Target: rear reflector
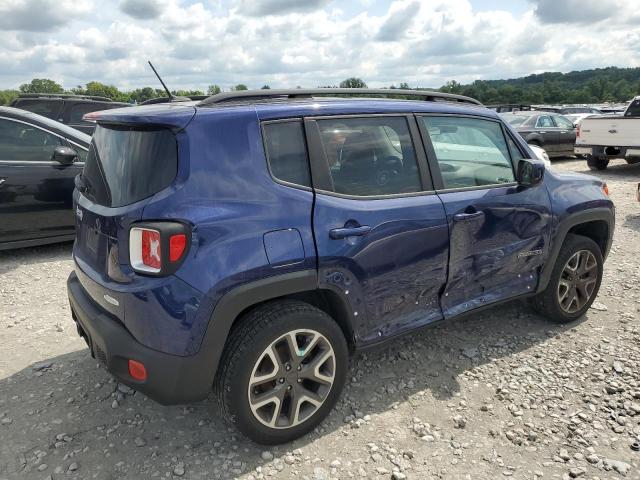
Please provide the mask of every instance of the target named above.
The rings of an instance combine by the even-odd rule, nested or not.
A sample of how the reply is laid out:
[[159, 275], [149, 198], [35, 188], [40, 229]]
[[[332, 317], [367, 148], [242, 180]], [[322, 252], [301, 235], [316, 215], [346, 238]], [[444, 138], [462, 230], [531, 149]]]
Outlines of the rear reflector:
[[175, 262], [179, 260], [182, 256], [186, 247], [187, 241], [185, 234], [175, 234], [170, 237], [170, 247], [169, 257], [171, 262]]
[[137, 361], [129, 359], [128, 363], [128, 367], [129, 375], [134, 379], [138, 381], [145, 381], [147, 378], [147, 374], [145, 366], [141, 363]]

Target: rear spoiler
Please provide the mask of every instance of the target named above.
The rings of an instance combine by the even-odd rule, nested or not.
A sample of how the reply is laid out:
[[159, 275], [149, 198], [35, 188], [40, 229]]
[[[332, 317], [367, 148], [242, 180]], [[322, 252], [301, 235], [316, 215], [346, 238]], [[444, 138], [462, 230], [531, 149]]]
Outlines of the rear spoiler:
[[196, 108], [192, 105], [177, 103], [168, 104], [168, 103], [153, 105], [113, 109], [90, 112], [83, 116], [83, 120], [93, 123], [99, 124], [128, 125], [133, 127], [138, 126], [146, 126], [167, 127], [173, 130], [180, 130], [186, 127], [190, 122], [196, 113]]

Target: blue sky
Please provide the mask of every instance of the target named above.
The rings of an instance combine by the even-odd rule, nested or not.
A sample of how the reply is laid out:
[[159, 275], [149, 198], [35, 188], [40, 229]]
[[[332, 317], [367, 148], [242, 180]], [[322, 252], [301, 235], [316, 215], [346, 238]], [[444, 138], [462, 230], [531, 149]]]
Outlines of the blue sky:
[[627, 0], [274, 0], [115, 0], [16, 0], [0, 2], [0, 88], [14, 88], [34, 77], [54, 79], [69, 88], [95, 79], [125, 89], [157, 84], [145, 61], [152, 60], [172, 88], [205, 88], [214, 83], [226, 88], [241, 82], [255, 88], [267, 84], [278, 87], [333, 85], [350, 76], [361, 76], [372, 88], [405, 82], [419, 87], [437, 87], [452, 79], [465, 84], [476, 79], [510, 78], [546, 71], [566, 71], [609, 66], [640, 66], [640, 12]]

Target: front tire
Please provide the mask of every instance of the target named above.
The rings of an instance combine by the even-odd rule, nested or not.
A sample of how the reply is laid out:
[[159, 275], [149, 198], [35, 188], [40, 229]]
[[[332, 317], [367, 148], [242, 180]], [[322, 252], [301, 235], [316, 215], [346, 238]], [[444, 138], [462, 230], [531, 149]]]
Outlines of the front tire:
[[568, 234], [558, 256], [548, 284], [545, 290], [532, 299], [532, 304], [536, 311], [550, 320], [559, 323], [565, 323], [573, 321], [583, 315], [589, 308], [595, 299], [600, 287], [603, 271], [603, 258], [599, 246], [590, 238], [578, 235]]
[[594, 171], [600, 171], [604, 170], [608, 167], [609, 161], [608, 159], [599, 157], [595, 157], [591, 155], [587, 155], [587, 164], [590, 169]]
[[220, 365], [215, 387], [219, 405], [224, 417], [246, 436], [260, 444], [277, 444], [289, 442], [310, 432], [327, 416], [337, 401], [344, 385], [348, 368], [349, 354], [344, 334], [336, 322], [323, 311], [303, 302], [284, 300], [264, 304], [247, 313], [233, 329]]

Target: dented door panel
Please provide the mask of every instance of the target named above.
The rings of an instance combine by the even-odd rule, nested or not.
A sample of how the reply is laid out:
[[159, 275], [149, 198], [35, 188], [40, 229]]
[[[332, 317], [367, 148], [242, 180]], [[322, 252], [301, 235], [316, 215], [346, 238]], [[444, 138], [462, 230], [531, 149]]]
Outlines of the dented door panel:
[[516, 186], [505, 186], [483, 189], [444, 193], [439, 194], [445, 207], [450, 233], [450, 253], [448, 278], [441, 302], [444, 317], [448, 318], [472, 309], [534, 291], [538, 281], [539, 271], [549, 253], [549, 242], [551, 211], [548, 194], [544, 186], [526, 189]]

